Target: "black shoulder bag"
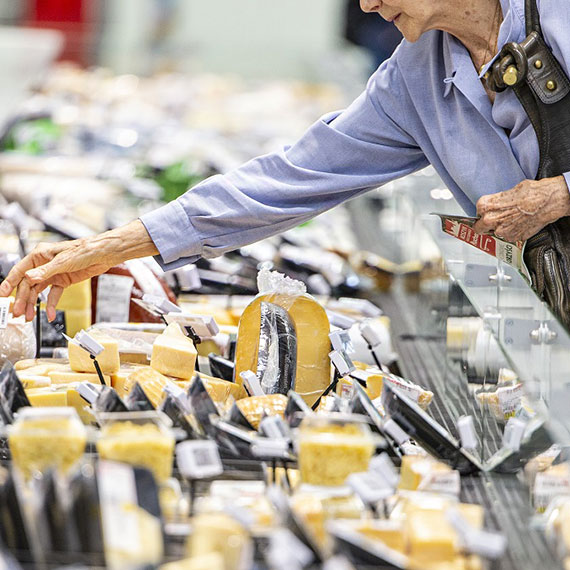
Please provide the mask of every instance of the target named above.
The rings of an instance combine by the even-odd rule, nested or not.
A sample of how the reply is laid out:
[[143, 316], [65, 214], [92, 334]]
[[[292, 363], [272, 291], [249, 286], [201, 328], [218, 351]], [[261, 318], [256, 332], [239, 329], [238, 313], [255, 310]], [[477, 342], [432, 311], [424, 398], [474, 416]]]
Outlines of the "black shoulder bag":
[[[496, 93], [512, 88], [523, 106], [537, 135], [540, 149], [540, 163], [537, 180], [561, 175], [570, 170], [570, 81], [544, 40], [536, 0], [526, 0], [525, 10], [527, 38], [519, 44], [510, 42], [504, 46], [487, 79], [487, 86]], [[533, 289], [550, 307], [563, 324], [570, 330], [570, 217], [563, 217], [546, 227], [527, 241], [524, 258], [532, 278]]]

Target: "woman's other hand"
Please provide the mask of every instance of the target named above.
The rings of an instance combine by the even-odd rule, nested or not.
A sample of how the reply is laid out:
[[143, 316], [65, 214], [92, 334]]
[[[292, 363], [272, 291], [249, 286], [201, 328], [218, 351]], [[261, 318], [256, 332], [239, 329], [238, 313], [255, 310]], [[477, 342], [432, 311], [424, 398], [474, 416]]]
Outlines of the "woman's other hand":
[[529, 239], [546, 226], [562, 217], [570, 215], [570, 191], [563, 176], [538, 180], [525, 180], [512, 189], [504, 192], [481, 197], [477, 203], [477, 212], [480, 218], [472, 228], [478, 233], [483, 234], [493, 232], [496, 236], [512, 242]]
[[65, 287], [103, 273], [112, 267], [132, 258], [154, 255], [159, 253], [141, 221], [137, 220], [125, 226], [93, 237], [64, 242], [40, 244], [28, 255], [14, 266], [0, 286], [0, 296], [6, 297], [16, 290], [13, 312], [14, 316], [24, 315], [28, 321], [33, 319], [35, 312], [35, 304], [40, 292], [50, 286], [46, 309], [49, 321], [55, 319], [55, 309]]

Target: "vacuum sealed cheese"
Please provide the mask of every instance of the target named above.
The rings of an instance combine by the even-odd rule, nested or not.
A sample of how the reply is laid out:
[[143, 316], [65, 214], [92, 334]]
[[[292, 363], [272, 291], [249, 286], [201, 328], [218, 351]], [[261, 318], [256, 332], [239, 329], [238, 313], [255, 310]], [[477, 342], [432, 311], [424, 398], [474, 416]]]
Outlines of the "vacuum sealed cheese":
[[53, 407], [46, 408], [25, 408], [20, 411], [16, 420], [9, 432], [8, 440], [14, 463], [25, 477], [31, 477], [36, 470], [42, 472], [47, 469], [55, 468], [67, 473], [84, 453], [86, 442], [85, 428], [73, 408]]
[[370, 431], [367, 425], [363, 423], [357, 423], [348, 419], [334, 418], [330, 416], [313, 415], [305, 417], [299, 429], [298, 444], [298, 455], [301, 478], [302, 482], [314, 485], [336, 486], [343, 485], [350, 474], [367, 471], [374, 450], [374, 446]]
[[100, 419], [102, 423], [101, 434], [97, 444], [97, 450], [101, 458], [126, 463], [135, 466], [145, 467], [151, 471], [159, 483], [165, 481], [171, 476], [175, 441], [173, 435], [156, 412], [132, 412], [128, 413], [101, 414]]
[[236, 356], [235, 381], [241, 384], [240, 373], [249, 370], [256, 373], [265, 392], [286, 394], [291, 389], [303, 396], [311, 406], [330, 383], [329, 338], [330, 326], [325, 310], [317, 301], [307, 294], [305, 286], [280, 274], [262, 270], [258, 275], [259, 294], [244, 311], [239, 323]]

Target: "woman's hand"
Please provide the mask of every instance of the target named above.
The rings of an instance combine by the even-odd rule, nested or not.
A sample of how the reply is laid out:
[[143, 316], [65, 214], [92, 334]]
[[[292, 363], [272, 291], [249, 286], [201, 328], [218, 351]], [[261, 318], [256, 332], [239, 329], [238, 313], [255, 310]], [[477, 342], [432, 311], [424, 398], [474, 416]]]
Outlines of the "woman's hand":
[[570, 191], [563, 176], [553, 177], [536, 181], [532, 180], [525, 180], [512, 189], [501, 193], [483, 196], [477, 203], [477, 212], [480, 218], [472, 229], [481, 234], [493, 232], [498, 237], [513, 242], [530, 238], [547, 225], [562, 217], [570, 215]]
[[14, 316], [25, 315], [28, 321], [34, 319], [35, 303], [40, 292], [51, 285], [46, 308], [49, 321], [55, 319], [55, 309], [65, 287], [103, 273], [112, 267], [129, 259], [158, 254], [157, 250], [141, 221], [137, 220], [125, 226], [90, 238], [56, 243], [39, 244], [30, 254], [14, 266], [0, 286], [0, 296], [5, 297], [11, 294], [13, 290], [17, 289], [13, 310]]

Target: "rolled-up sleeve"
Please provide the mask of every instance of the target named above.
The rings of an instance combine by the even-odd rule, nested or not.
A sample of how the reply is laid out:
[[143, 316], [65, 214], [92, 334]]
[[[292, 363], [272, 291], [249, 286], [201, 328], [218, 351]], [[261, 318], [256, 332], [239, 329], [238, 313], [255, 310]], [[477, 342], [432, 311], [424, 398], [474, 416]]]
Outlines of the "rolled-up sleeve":
[[365, 91], [345, 111], [328, 114], [313, 124], [295, 144], [278, 152], [259, 157], [226, 174], [212, 177], [191, 189], [178, 199], [140, 218], [161, 254], [157, 258], [165, 270], [195, 261], [200, 256], [210, 258], [291, 228], [357, 195], [426, 166], [427, 160], [405, 127], [405, 97], [397, 63], [393, 60], [380, 67], [370, 80]]

